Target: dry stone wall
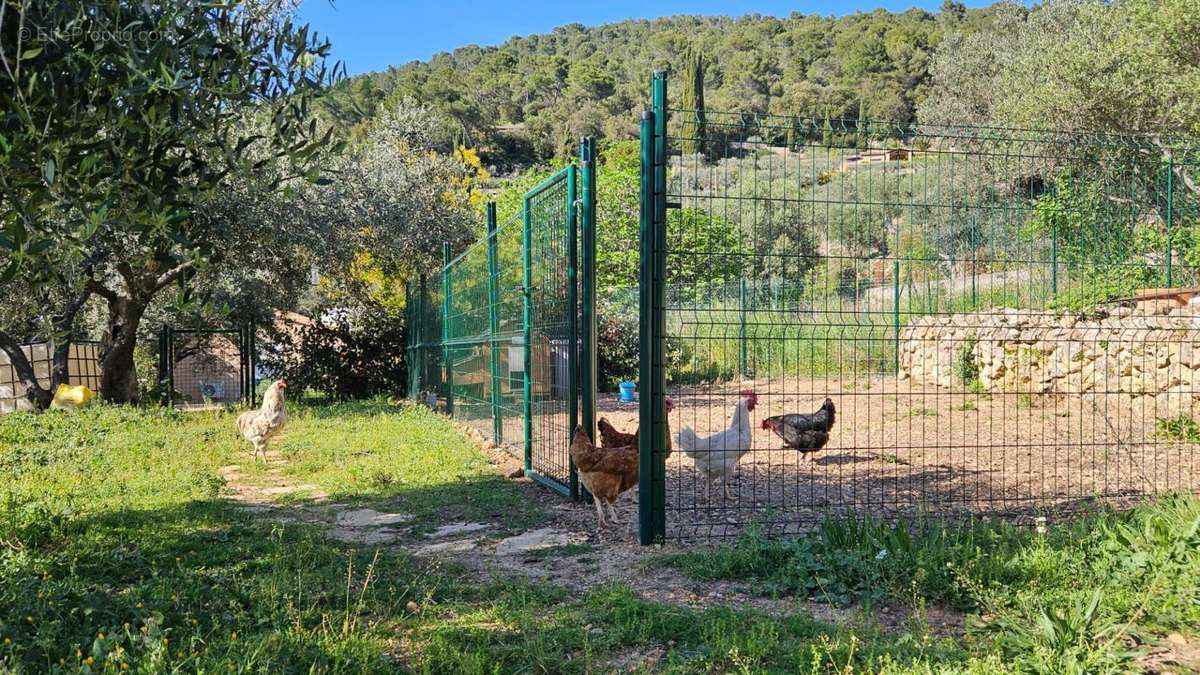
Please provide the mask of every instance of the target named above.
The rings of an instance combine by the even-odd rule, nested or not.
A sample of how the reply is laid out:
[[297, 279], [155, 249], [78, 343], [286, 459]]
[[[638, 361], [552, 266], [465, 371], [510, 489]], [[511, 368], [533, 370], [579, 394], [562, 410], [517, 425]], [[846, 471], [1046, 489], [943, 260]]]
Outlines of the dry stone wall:
[[900, 334], [900, 377], [921, 384], [961, 390], [973, 386], [983, 391], [1119, 397], [1122, 402], [1141, 406], [1157, 418], [1200, 413], [1200, 307], [1185, 306], [1166, 310], [1166, 315], [1144, 315], [1127, 308], [1116, 308], [1103, 318], [1082, 318], [1069, 314], [1031, 313], [1027, 310], [1004, 309], [987, 312], [923, 317], [912, 321]]

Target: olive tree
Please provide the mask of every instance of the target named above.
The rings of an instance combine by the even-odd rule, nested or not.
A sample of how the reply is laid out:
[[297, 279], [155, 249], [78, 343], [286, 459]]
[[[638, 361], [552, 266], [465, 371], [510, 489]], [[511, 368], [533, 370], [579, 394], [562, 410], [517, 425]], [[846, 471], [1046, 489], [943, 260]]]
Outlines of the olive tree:
[[[227, 221], [198, 218], [197, 209], [218, 191], [253, 176], [266, 162], [281, 161], [288, 167], [280, 182], [298, 177], [314, 180], [328, 135], [320, 135], [310, 111], [311, 100], [337, 74], [324, 63], [330, 47], [287, 17], [283, 0], [200, 2], [169, 0], [154, 3], [0, 0], [0, 106], [5, 122], [0, 149], [0, 281], [6, 293], [22, 285], [37, 288], [61, 284], [64, 276], [83, 279], [76, 297], [98, 296], [107, 307], [102, 350], [102, 390], [108, 399], [124, 403], [138, 398], [133, 356], [138, 328], [149, 306], [164, 289], [185, 281], [219, 251], [245, 244], [232, 238]], [[15, 363], [23, 360], [12, 334], [2, 335], [0, 345]], [[266, 121], [262, 128], [245, 124], [248, 115]]]

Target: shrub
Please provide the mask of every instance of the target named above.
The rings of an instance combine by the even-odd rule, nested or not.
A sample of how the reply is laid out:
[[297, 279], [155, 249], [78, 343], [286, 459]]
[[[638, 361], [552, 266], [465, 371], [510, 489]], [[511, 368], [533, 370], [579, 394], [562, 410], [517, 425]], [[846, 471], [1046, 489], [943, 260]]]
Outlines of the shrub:
[[960, 382], [966, 386], [971, 387], [979, 382], [980, 368], [974, 352], [978, 341], [974, 335], [970, 335], [963, 342], [959, 348], [955, 364], [955, 372]]
[[402, 394], [406, 391], [407, 374], [406, 351], [406, 328], [403, 316], [392, 315], [380, 307], [368, 304], [353, 308], [326, 309], [317, 313], [318, 319], [308, 325], [291, 332], [282, 332], [268, 349], [263, 350], [262, 361], [265, 366], [283, 375], [293, 390], [317, 392], [335, 400], [360, 399], [382, 394]]

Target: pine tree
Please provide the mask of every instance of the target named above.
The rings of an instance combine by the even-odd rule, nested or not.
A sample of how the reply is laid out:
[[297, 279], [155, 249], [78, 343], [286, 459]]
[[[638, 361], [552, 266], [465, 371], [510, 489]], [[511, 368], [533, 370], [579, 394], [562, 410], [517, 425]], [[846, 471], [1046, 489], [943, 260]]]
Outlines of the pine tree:
[[686, 61], [681, 105], [684, 117], [682, 132], [682, 151], [686, 154], [705, 154], [707, 130], [704, 97], [704, 57], [699, 51], [689, 48], [685, 57]]

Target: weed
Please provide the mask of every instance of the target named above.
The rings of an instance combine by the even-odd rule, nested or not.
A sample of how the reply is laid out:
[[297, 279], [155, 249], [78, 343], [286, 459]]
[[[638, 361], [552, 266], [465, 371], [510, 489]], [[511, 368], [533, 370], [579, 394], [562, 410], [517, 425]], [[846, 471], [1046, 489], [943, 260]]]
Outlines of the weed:
[[974, 334], [967, 337], [958, 348], [955, 364], [955, 373], [960, 382], [969, 387], [979, 384], [980, 368], [975, 351], [978, 341]]
[[1174, 418], [1156, 418], [1156, 436], [1161, 439], [1172, 441], [1192, 443], [1200, 443], [1200, 424], [1188, 415], [1181, 415]]

